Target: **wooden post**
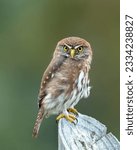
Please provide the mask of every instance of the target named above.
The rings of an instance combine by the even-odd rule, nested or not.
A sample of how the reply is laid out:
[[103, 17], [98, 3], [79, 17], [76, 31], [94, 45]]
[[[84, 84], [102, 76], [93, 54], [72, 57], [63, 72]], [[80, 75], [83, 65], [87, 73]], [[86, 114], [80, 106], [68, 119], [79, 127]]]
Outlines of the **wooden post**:
[[118, 150], [120, 149], [120, 145], [119, 142], [115, 136], [111, 133], [106, 134], [107, 130], [107, 127], [95, 119], [91, 117], [84, 115], [83, 115], [79, 113], [78, 118], [77, 116], [78, 121], [76, 124], [76, 125], [67, 121], [66, 119], [60, 119], [58, 126], [58, 150]]

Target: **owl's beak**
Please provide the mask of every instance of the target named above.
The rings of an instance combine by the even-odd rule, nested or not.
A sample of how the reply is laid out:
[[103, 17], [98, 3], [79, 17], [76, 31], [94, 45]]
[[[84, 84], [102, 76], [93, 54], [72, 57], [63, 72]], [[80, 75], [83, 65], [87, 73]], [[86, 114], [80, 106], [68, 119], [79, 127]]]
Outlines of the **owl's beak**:
[[70, 54], [71, 58], [74, 58], [75, 54], [75, 50], [73, 49], [71, 49]]

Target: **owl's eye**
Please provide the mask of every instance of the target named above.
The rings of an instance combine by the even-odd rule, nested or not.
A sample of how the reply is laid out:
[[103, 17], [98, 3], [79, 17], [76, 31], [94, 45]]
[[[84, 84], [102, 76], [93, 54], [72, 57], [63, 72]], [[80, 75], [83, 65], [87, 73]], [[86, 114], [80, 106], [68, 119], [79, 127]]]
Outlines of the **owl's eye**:
[[83, 47], [81, 46], [76, 49], [80, 52], [83, 51]]
[[65, 52], [69, 50], [69, 49], [65, 44], [63, 48]]

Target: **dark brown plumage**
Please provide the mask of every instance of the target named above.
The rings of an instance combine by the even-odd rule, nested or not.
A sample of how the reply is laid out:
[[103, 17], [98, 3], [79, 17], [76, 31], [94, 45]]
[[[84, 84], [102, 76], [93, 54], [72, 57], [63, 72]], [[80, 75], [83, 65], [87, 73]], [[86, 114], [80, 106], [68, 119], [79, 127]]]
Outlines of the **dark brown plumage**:
[[39, 109], [37, 118], [34, 126], [33, 133], [33, 137], [37, 137], [40, 125], [45, 115], [47, 118], [49, 115], [58, 114], [57, 120], [58, 120], [64, 117], [65, 118], [69, 121], [73, 123], [76, 118], [75, 115], [77, 112], [75, 108], [74, 110], [74, 107], [78, 102], [80, 99], [84, 97], [88, 97], [90, 93], [90, 90], [88, 74], [92, 57], [92, 50], [89, 43], [85, 40], [81, 38], [75, 37], [68, 37], [58, 42], [52, 59], [42, 78], [41, 85], [38, 98], [39, 102]]

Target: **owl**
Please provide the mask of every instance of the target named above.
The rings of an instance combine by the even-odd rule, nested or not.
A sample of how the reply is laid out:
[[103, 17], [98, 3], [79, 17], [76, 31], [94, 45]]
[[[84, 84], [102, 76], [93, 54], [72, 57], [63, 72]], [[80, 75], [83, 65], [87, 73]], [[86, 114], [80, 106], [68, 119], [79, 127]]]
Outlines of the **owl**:
[[58, 42], [54, 52], [53, 57], [49, 65], [45, 71], [43, 75], [39, 92], [38, 99], [38, 104], [39, 108], [37, 118], [34, 126], [33, 133], [33, 137], [37, 137], [41, 123], [44, 117], [47, 117], [51, 115], [58, 115], [56, 119], [57, 121], [61, 119], [61, 118], [65, 118], [67, 120], [71, 123], [74, 123], [77, 118], [78, 111], [73, 107], [78, 103], [80, 99], [88, 97], [90, 93], [89, 78], [89, 74], [90, 66], [92, 58], [92, 49], [89, 43], [85, 40], [81, 38], [77, 37], [67, 37], [69, 38], [65, 38]]

